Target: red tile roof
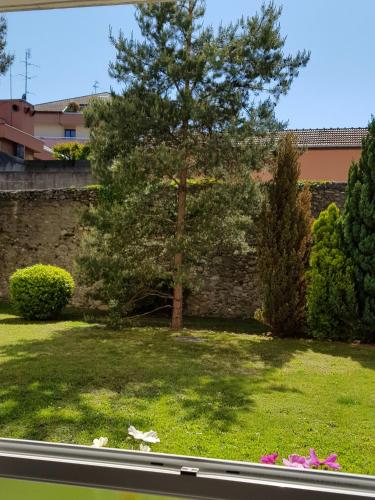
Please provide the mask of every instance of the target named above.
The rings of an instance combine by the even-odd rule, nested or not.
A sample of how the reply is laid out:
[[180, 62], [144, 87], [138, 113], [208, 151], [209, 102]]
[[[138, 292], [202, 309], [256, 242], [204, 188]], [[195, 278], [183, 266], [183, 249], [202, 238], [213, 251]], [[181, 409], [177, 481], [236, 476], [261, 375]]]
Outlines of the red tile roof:
[[[327, 148], [344, 147], [361, 148], [362, 140], [367, 134], [367, 128], [333, 128], [311, 129], [289, 129], [288, 131], [293, 132], [297, 137], [299, 147], [316, 148]], [[107, 92], [94, 94], [37, 104], [33, 107], [36, 111], [49, 112], [62, 112], [70, 103], [74, 102], [84, 108], [93, 97], [101, 99], [109, 99], [111, 94]]]
[[362, 139], [367, 135], [368, 129], [366, 128], [331, 128], [327, 129], [294, 129], [288, 130], [296, 135], [299, 146], [313, 148], [322, 148], [349, 147], [360, 148], [362, 144]]

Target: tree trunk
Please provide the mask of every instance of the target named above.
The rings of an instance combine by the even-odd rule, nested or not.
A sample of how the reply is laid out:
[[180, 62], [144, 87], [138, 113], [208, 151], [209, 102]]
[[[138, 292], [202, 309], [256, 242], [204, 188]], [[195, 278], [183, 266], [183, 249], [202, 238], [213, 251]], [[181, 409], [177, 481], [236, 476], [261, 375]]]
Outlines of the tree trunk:
[[183, 284], [182, 280], [183, 262], [183, 252], [181, 248], [182, 241], [184, 230], [184, 225], [186, 210], [187, 174], [187, 168], [183, 168], [180, 174], [178, 190], [177, 211], [176, 238], [178, 251], [175, 255], [174, 261], [175, 267], [175, 277], [173, 299], [173, 310], [171, 328], [174, 331], [180, 331], [183, 327]]
[[178, 331], [182, 330], [183, 326], [183, 286], [181, 283], [177, 283], [174, 288], [173, 303], [173, 311], [171, 327], [171, 331]]
[[[184, 297], [183, 282], [183, 259], [184, 257], [182, 248], [186, 210], [187, 183], [188, 175], [188, 164], [181, 168], [178, 176], [177, 213], [176, 235], [177, 249], [174, 260], [175, 268], [172, 318], [171, 329], [174, 331], [180, 331], [183, 327], [183, 301]], [[188, 77], [185, 82], [185, 91], [186, 101], [189, 102], [191, 97], [191, 89]], [[193, 22], [194, 0], [189, 0], [188, 11], [191, 27]], [[186, 58], [190, 57], [192, 41], [191, 32], [186, 40]], [[183, 128], [185, 139], [187, 138], [189, 125], [189, 116], [184, 116]]]

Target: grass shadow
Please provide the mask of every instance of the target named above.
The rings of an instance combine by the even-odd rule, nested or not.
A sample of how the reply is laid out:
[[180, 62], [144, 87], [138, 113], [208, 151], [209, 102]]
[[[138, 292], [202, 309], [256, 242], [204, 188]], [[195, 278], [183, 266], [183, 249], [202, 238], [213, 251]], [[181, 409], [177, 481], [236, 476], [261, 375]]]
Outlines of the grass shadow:
[[[186, 337], [199, 335], [201, 342], [179, 342], [178, 336], [164, 327], [147, 326], [113, 331], [99, 325], [84, 324], [72, 327], [66, 322], [60, 326], [50, 322], [53, 334], [47, 338], [27, 339], [27, 331], [23, 338], [0, 346], [0, 422], [2, 434], [14, 437], [43, 440], [60, 433], [65, 437], [61, 440], [74, 442], [76, 434], [85, 429], [88, 435], [94, 436], [102, 424], [114, 434], [124, 434], [129, 423], [143, 428], [148, 425], [146, 411], [149, 406], [163, 400], [171, 404], [178, 398], [182, 413], [179, 417], [189, 425], [202, 418], [213, 428], [227, 433], [243, 416], [255, 410], [257, 396], [262, 393], [302, 394], [300, 390], [274, 382], [275, 371], [291, 361], [296, 355], [308, 351], [334, 356], [350, 357], [365, 366], [375, 368], [375, 351], [362, 346], [306, 340], [276, 339], [263, 336], [226, 335], [222, 330], [214, 330], [211, 326], [204, 329], [200, 321], [200, 332], [193, 328], [182, 333]], [[136, 409], [131, 413], [122, 410], [130, 400]], [[107, 411], [100, 406], [101, 394], [105, 395]], [[27, 329], [28, 324], [18, 318], [8, 318], [17, 321], [13, 325], [21, 324]], [[247, 325], [245, 333], [250, 333]]]
[[11, 317], [0, 318], [0, 324], [19, 325], [35, 325], [58, 324], [64, 321], [85, 321], [91, 323], [96, 323], [105, 319], [105, 312], [96, 309], [92, 309], [71, 307], [66, 307], [60, 314], [53, 318], [46, 320], [25, 320], [10, 303], [0, 302], [0, 315], [6, 315]]
[[[135, 328], [116, 332], [100, 326], [66, 329], [45, 340], [24, 340], [0, 347], [0, 356], [3, 360], [0, 366], [0, 421], [3, 429], [12, 428], [13, 422], [20, 421], [20, 437], [32, 439], [47, 439], [54, 425], [68, 425], [74, 428], [84, 427], [94, 435], [101, 417], [81, 395], [101, 392], [112, 395], [114, 408], [120, 398], [135, 398], [146, 406], [165, 397], [173, 398], [180, 393], [184, 395], [183, 407], [186, 421], [192, 421], [202, 416], [220, 430], [227, 430], [236, 423], [241, 412], [250, 412], [254, 406], [253, 396], [256, 391], [262, 390], [258, 381], [264, 380], [271, 371], [271, 367], [260, 367], [251, 371], [255, 384], [247, 384], [247, 374], [240, 374], [244, 360], [248, 358], [249, 352], [236, 345], [209, 341], [198, 344], [177, 342], [173, 333], [163, 329], [150, 329], [147, 333]], [[113, 429], [126, 429], [129, 424], [129, 416], [115, 413], [106, 417], [106, 425]], [[131, 422], [141, 426], [145, 423], [136, 418]], [[69, 412], [64, 414], [63, 408], [70, 408]]]
[[[211, 318], [189, 317], [184, 317], [184, 328], [188, 330], [204, 330], [218, 332], [224, 332], [250, 334], [264, 334], [268, 332], [269, 328], [254, 319], [246, 319]], [[148, 326], [168, 328], [170, 324], [170, 318], [166, 316], [152, 316], [135, 321], [136, 326]]]

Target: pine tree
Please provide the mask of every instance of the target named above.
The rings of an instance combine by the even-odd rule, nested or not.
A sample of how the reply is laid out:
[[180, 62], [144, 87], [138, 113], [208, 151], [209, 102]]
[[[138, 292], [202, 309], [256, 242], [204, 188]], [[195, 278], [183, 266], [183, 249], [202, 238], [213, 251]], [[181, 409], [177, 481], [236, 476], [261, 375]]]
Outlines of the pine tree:
[[308, 274], [308, 289], [307, 293], [309, 334], [317, 338], [336, 340], [348, 340], [353, 337], [355, 329], [355, 323], [357, 315], [352, 261], [345, 255], [342, 231], [342, 221], [339, 208], [332, 202], [326, 210], [322, 211], [312, 227], [312, 235], [313, 243], [310, 260], [310, 268]]
[[353, 164], [350, 168], [344, 216], [344, 234], [347, 253], [353, 262], [355, 282], [359, 316], [363, 337], [371, 341], [375, 341], [375, 119], [369, 124], [367, 137], [363, 139], [361, 159]]
[[116, 61], [110, 65], [110, 75], [124, 86], [122, 95], [113, 95], [110, 102], [94, 101], [86, 115], [92, 134], [91, 156], [95, 175], [103, 187], [100, 205], [91, 212], [90, 224], [91, 230], [81, 266], [87, 282], [97, 283], [98, 293], [127, 313], [135, 302], [146, 294], [160, 294], [160, 287], [155, 291], [155, 283], [163, 283], [172, 289], [173, 303], [172, 329], [182, 328], [184, 290], [195, 283], [194, 266], [204, 257], [207, 261], [218, 247], [229, 252], [247, 251], [246, 234], [251, 221], [251, 208], [254, 204], [255, 190], [251, 177], [252, 171], [263, 166], [269, 150], [269, 141], [263, 140], [281, 127], [274, 117], [274, 107], [280, 96], [287, 93], [293, 80], [308, 60], [309, 54], [299, 51], [296, 56], [284, 55], [285, 38], [281, 36], [278, 21], [282, 11], [273, 4], [263, 6], [259, 15], [219, 28], [218, 32], [201, 26], [206, 4], [201, 0], [179, 0], [175, 2], [141, 6], [137, 10], [137, 20], [144, 40], [127, 39], [122, 33], [118, 38], [110, 36], [117, 53]]
[[304, 334], [306, 318], [306, 289], [305, 272], [308, 264], [311, 216], [310, 212], [311, 196], [307, 187], [300, 191], [298, 185], [300, 171], [299, 162], [299, 154], [293, 134], [286, 134], [279, 142], [273, 178], [269, 184], [257, 225], [257, 246], [259, 277], [259, 281], [262, 294], [263, 312], [264, 321], [271, 326], [274, 335], [284, 337]]
[[14, 59], [14, 56], [6, 53], [6, 48], [7, 24], [6, 20], [2, 15], [0, 18], [0, 75], [4, 75], [8, 70]]

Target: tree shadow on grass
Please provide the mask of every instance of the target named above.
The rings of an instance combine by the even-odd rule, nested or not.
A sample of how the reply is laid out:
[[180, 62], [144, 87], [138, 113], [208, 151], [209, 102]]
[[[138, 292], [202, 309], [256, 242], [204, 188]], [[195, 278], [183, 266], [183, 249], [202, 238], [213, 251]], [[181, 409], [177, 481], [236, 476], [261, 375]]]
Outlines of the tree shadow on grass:
[[0, 325], [21, 325], [25, 327], [29, 325], [44, 325], [48, 324], [55, 325], [61, 323], [61, 318], [59, 319], [51, 319], [44, 321], [31, 320], [27, 320], [23, 318], [18, 316], [16, 316], [12, 317], [4, 318], [0, 319]]
[[[193, 332], [205, 330], [213, 332], [246, 334], [251, 335], [258, 335], [262, 342], [270, 341], [267, 344], [261, 343], [257, 345], [253, 344], [249, 347], [254, 354], [259, 357], [264, 364], [280, 368], [291, 360], [296, 352], [311, 351], [321, 354], [337, 357], [349, 357], [363, 366], [368, 368], [375, 369], [375, 345], [357, 344], [353, 344], [342, 342], [320, 341], [309, 338], [278, 338], [268, 337], [264, 338], [265, 334], [269, 332], [269, 327], [253, 319], [242, 320], [236, 319], [231, 319], [187, 317], [184, 322], [186, 329]], [[168, 318], [149, 318], [142, 324], [150, 326], [162, 326], [167, 327], [169, 321]], [[263, 346], [267, 345], [266, 350]]]
[[[253, 319], [208, 318], [192, 317], [184, 317], [184, 325], [185, 329], [190, 330], [222, 332], [250, 334], [263, 334], [269, 332], [269, 327]], [[151, 316], [149, 317], [141, 318], [137, 321], [139, 326], [151, 326], [168, 328], [170, 324], [170, 318], [167, 316]]]
[[375, 346], [364, 344], [353, 344], [342, 342], [320, 341], [307, 338], [277, 338], [267, 337], [256, 346], [252, 345], [247, 347], [267, 366], [272, 366], [276, 368], [281, 368], [292, 360], [297, 353], [310, 352], [333, 357], [349, 358], [358, 363], [365, 368], [375, 369]]
[[[65, 308], [61, 313], [54, 317], [44, 321], [40, 320], [26, 320], [17, 312], [11, 304], [0, 302], [0, 314], [8, 316], [4, 318], [0, 318], [0, 325], [24, 325], [22, 326], [33, 325], [58, 324], [65, 321], [81, 321], [85, 320], [87, 322], [98, 323], [105, 317], [103, 311], [98, 310], [69, 307]], [[90, 317], [90, 321], [86, 320]]]
[[362, 367], [375, 370], [375, 345], [365, 344], [356, 344], [341, 342], [320, 341], [314, 340], [305, 340], [308, 344], [308, 349], [315, 353], [334, 357], [345, 358], [349, 358], [353, 361], [360, 364]]
[[[283, 340], [260, 337], [248, 337], [201, 332], [202, 342], [177, 342], [175, 333], [159, 328], [131, 328], [115, 332], [100, 326], [86, 326], [61, 330], [44, 340], [24, 340], [0, 347], [0, 423], [3, 435], [21, 438], [43, 440], [62, 433], [65, 441], [73, 441], [82, 428], [91, 436], [96, 436], [98, 429], [105, 427], [116, 442], [116, 436], [125, 434], [130, 423], [145, 429], [151, 424], [146, 411], [150, 405], [166, 398], [172, 404], [177, 400], [182, 419], [188, 423], [203, 418], [212, 428], [228, 433], [244, 414], [254, 411], [256, 407], [255, 396], [261, 393], [302, 393], [296, 388], [275, 383], [275, 371], [291, 361], [296, 355], [308, 350], [335, 356], [352, 357], [365, 365], [374, 367], [375, 352], [342, 344], [334, 344], [304, 340]], [[132, 413], [125, 411], [128, 400], [133, 402]], [[106, 400], [106, 409], [95, 403]]]
[[[144, 428], [150, 424], [142, 416], [142, 409], [165, 397], [172, 400], [181, 395], [180, 409], [183, 413], [183, 419], [191, 422], [203, 417], [213, 428], [227, 433], [243, 414], [255, 409], [254, 394], [277, 389], [267, 388], [267, 381], [280, 362], [275, 365], [270, 361], [251, 368], [243, 367], [250, 360], [262, 359], [260, 342], [245, 342], [252, 345], [246, 347], [234, 341], [218, 341], [208, 338], [200, 344], [177, 342], [173, 333], [162, 329], [111, 331], [99, 326], [64, 329], [46, 340], [25, 340], [0, 347], [0, 358], [4, 359], [0, 366], [0, 423], [3, 434], [30, 439], [45, 440], [60, 427], [66, 429], [64, 435], [69, 436], [83, 428], [93, 437], [103, 424], [114, 434], [119, 431], [123, 436], [130, 422]], [[127, 398], [137, 401], [138, 414], [130, 420], [129, 414], [117, 410], [120, 401], [124, 402]], [[91, 402], [101, 398], [101, 394], [115, 411], [104, 411]]]

